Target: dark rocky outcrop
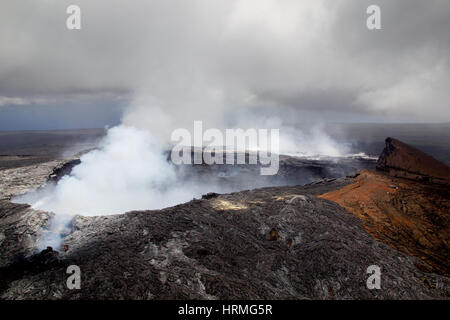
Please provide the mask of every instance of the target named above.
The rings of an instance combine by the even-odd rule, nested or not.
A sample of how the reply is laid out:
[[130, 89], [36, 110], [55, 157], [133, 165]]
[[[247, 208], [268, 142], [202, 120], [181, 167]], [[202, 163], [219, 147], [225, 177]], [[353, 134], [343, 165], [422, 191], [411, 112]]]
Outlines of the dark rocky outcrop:
[[73, 159], [62, 163], [53, 169], [52, 173], [49, 175], [48, 180], [49, 182], [53, 182], [57, 183], [63, 176], [68, 175], [70, 174], [73, 168], [77, 165], [81, 163], [81, 159]]
[[377, 169], [379, 170], [388, 172], [392, 176], [406, 178], [421, 181], [445, 184], [450, 184], [450, 167], [417, 149], [393, 138], [386, 138], [386, 145], [379, 158], [377, 164]]

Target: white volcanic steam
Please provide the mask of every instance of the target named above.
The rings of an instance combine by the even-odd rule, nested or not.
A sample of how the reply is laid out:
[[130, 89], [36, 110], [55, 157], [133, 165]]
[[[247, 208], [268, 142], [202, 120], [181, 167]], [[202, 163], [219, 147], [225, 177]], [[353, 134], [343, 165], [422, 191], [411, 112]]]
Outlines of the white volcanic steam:
[[[175, 165], [168, 161], [167, 154], [168, 146], [167, 142], [155, 137], [150, 131], [136, 128], [131, 126], [122, 125], [109, 130], [97, 149], [82, 156], [80, 164], [74, 167], [70, 175], [65, 176], [56, 184], [50, 184], [45, 187], [16, 198], [15, 202], [30, 203], [33, 208], [56, 213], [49, 235], [41, 241], [41, 248], [50, 245], [59, 247], [64, 229], [75, 215], [99, 215], [116, 214], [134, 210], [157, 209], [185, 202], [209, 192], [225, 192], [223, 186], [206, 181], [199, 183], [184, 181], [177, 176]], [[334, 142], [319, 129], [314, 129], [311, 135], [304, 134], [291, 128], [282, 131], [280, 144], [281, 152], [305, 156], [316, 156], [320, 155], [339, 156], [343, 154], [338, 144]]]
[[190, 200], [195, 196], [200, 196], [202, 192], [215, 191], [211, 186], [194, 185], [184, 182], [177, 181], [173, 165], [168, 162], [162, 145], [149, 132], [124, 125], [108, 130], [107, 135], [100, 144], [98, 149], [90, 152], [81, 158], [81, 164], [73, 168], [72, 173], [62, 178], [56, 185], [52, 184], [17, 198], [15, 201], [29, 203], [36, 209], [40, 209], [56, 213], [49, 236], [41, 242], [41, 248], [50, 245], [58, 247], [60, 242], [60, 234], [75, 214], [86, 215], [94, 215], [115, 214], [137, 209], [158, 209]]
[[[107, 134], [97, 149], [90, 152], [81, 157], [81, 164], [74, 167], [70, 175], [65, 176], [55, 185], [51, 185], [19, 197], [16, 201], [31, 203], [34, 208], [54, 212], [58, 214], [72, 216], [77, 214], [86, 215], [100, 215], [121, 213], [132, 210], [157, 209], [185, 202], [204, 193], [214, 191], [220, 191], [221, 186], [207, 185], [192, 185], [178, 179], [175, 170], [175, 165], [169, 162], [165, 151], [169, 150], [169, 144], [156, 138], [148, 131], [125, 125], [121, 125], [108, 130]], [[332, 156], [336, 157], [344, 155], [342, 147], [317, 128], [313, 129], [312, 134], [305, 134], [300, 131], [295, 131], [291, 128], [287, 128], [282, 132], [280, 144], [281, 153], [308, 157], [327, 156]]]
[[98, 150], [92, 151], [82, 157], [81, 164], [73, 168], [71, 175], [63, 177], [51, 191], [39, 195], [39, 199], [32, 205], [36, 208], [43, 209], [61, 214], [76, 215], [74, 214], [92, 215], [121, 213], [133, 209], [161, 208], [173, 204], [173, 199], [188, 200], [192, 197], [191, 193], [183, 193], [182, 188], [176, 182], [175, 173], [164, 155], [162, 146], [148, 132], [131, 127], [119, 126], [109, 130], [107, 135], [100, 145]]

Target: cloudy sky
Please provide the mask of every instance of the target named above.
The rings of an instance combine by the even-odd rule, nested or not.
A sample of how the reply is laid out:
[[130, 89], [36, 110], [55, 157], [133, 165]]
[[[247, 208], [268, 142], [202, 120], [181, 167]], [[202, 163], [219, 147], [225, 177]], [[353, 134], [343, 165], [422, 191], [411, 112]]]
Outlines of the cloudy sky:
[[[329, 122], [361, 121], [450, 122], [450, 0], [313, 0], [163, 0], [157, 1], [115, 0], [5, 0], [0, 3], [0, 130], [101, 127], [122, 122], [140, 125], [157, 122], [146, 110], [162, 109], [168, 117], [176, 119], [233, 118], [250, 114], [275, 115], [288, 122], [324, 121]], [[367, 8], [372, 3], [381, 7], [382, 30], [368, 30], [366, 26]], [[72, 3], [81, 7], [81, 30], [67, 30], [66, 25], [66, 9]]]

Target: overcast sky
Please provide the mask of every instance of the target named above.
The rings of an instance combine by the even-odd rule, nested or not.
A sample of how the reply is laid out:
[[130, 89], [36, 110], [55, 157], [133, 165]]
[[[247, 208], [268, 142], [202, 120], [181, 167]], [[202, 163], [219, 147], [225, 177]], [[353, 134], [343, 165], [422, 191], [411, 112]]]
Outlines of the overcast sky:
[[[321, 121], [330, 122], [361, 121], [450, 122], [450, 0], [313, 0], [162, 0], [158, 1], [116, 0], [33, 0], [27, 1], [5, 0], [0, 3], [0, 130], [99, 127], [123, 122], [134, 124], [146, 121], [146, 114], [139, 111], [155, 107], [165, 110], [170, 117], [187, 119], [217, 117], [236, 118], [236, 114], [252, 112], [277, 116], [288, 122]], [[371, 3], [381, 6], [382, 30], [367, 30], [366, 25], [366, 9]], [[67, 30], [66, 25], [66, 7], [74, 3], [81, 7], [82, 30]]]

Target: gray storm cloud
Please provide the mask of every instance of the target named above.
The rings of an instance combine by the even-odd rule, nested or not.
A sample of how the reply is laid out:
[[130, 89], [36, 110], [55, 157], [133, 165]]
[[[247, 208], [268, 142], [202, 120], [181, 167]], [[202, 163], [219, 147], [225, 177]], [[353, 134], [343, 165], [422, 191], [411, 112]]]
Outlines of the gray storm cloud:
[[[316, 119], [328, 121], [335, 120], [337, 114], [356, 114], [365, 119], [374, 116], [380, 119], [406, 121], [448, 121], [450, 41], [449, 37], [450, 3], [445, 0], [424, 1], [388, 0], [368, 1], [231, 0], [149, 1], [76, 1], [82, 12], [82, 31], [70, 31], [65, 28], [66, 7], [74, 1], [5, 1], [0, 12], [0, 102], [23, 105], [27, 101], [63, 100], [68, 96], [128, 95], [131, 105], [122, 118], [125, 123], [140, 126], [154, 126], [160, 123], [150, 116], [157, 110], [164, 110], [176, 127], [196, 119], [210, 120], [213, 124], [233, 112], [248, 108], [273, 108], [280, 117], [287, 108], [302, 113], [316, 113]], [[379, 4], [382, 14], [382, 30], [371, 31], [366, 28], [366, 7], [373, 3]]]

